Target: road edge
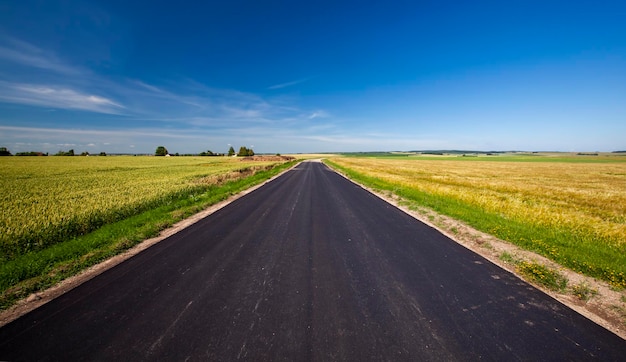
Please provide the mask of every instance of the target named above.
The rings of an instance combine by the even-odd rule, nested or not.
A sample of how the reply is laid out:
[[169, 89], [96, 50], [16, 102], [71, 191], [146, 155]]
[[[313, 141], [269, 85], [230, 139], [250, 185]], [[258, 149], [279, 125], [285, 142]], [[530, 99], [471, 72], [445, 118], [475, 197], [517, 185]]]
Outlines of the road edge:
[[[490, 261], [497, 266], [511, 273], [556, 301], [573, 310], [584, 317], [606, 329], [626, 341], [626, 330], [613, 323], [609, 320], [577, 303], [566, 295], [553, 292], [529, 281], [517, 272], [513, 266], [501, 260], [491, 252], [487, 252], [486, 248], [481, 246], [485, 241], [481, 243], [462, 240], [456, 235], [430, 221], [423, 215], [401, 204], [404, 200], [396, 195], [387, 195], [353, 180], [343, 173], [324, 163], [329, 169], [356, 185], [415, 219], [431, 227], [458, 244]], [[497, 243], [501, 248], [514, 251], [534, 259], [540, 260], [545, 263], [564, 268], [538, 254], [520, 248], [506, 241], [475, 229], [459, 221], [429, 210], [429, 212], [446, 221], [453, 221], [456, 225], [461, 225], [473, 235], [479, 235], [484, 238], [489, 245]], [[593, 280], [595, 285], [602, 285], [605, 293], [611, 291], [607, 284], [592, 278], [570, 271], [572, 274], [576, 274], [580, 280]]]
[[116, 266], [165, 239], [179, 232], [218, 211], [233, 202], [260, 188], [282, 176], [295, 168], [303, 162], [308, 162], [311, 160], [301, 160], [291, 167], [268, 179], [258, 184], [229, 197], [225, 200], [219, 202], [187, 218], [176, 223], [170, 227], [160, 232], [158, 236], [147, 239], [127, 250], [108, 259], [90, 267], [82, 271], [75, 275], [65, 279], [45, 290], [33, 293], [17, 302], [9, 308], [0, 312], [0, 328], [53, 300], [110, 269]]

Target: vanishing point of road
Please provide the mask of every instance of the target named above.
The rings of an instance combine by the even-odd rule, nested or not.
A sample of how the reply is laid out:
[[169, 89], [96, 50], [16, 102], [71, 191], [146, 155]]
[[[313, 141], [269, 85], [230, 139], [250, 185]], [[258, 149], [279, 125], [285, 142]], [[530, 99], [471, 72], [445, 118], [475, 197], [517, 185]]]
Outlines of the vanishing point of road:
[[390, 205], [317, 162], [304, 162], [275, 180], [0, 329], [0, 360], [166, 360], [171, 361], [194, 360], [221, 361], [245, 360], [318, 361], [347, 360], [353, 361], [500, 360], [625, 360], [626, 342], [507, 272]]

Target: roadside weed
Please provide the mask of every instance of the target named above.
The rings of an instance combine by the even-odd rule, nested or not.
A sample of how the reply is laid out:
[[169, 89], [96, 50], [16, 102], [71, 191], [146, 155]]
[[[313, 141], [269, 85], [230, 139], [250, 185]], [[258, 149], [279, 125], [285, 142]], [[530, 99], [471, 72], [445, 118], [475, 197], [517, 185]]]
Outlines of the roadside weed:
[[500, 255], [499, 259], [508, 264], [516, 264], [517, 260], [509, 253], [508, 252], [504, 252]]
[[572, 292], [574, 296], [585, 302], [589, 300], [594, 296], [598, 294], [598, 290], [591, 288], [588, 284], [583, 282], [584, 283], [577, 284], [572, 286]]
[[550, 290], [562, 292], [566, 289], [568, 282], [567, 278], [557, 271], [539, 263], [526, 261], [522, 261], [516, 264], [516, 268], [520, 274], [521, 274], [529, 280], [541, 285]]

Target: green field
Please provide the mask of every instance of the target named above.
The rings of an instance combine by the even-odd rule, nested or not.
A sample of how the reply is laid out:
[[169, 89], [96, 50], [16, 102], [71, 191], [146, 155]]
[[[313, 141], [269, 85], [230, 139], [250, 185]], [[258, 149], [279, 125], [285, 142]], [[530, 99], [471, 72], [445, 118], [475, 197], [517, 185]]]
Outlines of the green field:
[[459, 155], [403, 155], [395, 154], [334, 158], [326, 162], [357, 181], [375, 189], [391, 192], [412, 203], [413, 207], [425, 207], [464, 222], [477, 229], [545, 256], [568, 268], [606, 281], [618, 288], [626, 288], [626, 157], [612, 154], [597, 155], [535, 154], [474, 155], [470, 157]]
[[18, 298], [40, 289], [124, 250], [180, 220], [274, 175], [294, 162], [262, 161], [243, 161], [237, 158], [223, 157], [160, 157], [138, 156], [80, 157], [51, 157], [0, 157], [0, 186], [3, 192], [0, 198], [0, 280], [1, 304], [5, 307]]

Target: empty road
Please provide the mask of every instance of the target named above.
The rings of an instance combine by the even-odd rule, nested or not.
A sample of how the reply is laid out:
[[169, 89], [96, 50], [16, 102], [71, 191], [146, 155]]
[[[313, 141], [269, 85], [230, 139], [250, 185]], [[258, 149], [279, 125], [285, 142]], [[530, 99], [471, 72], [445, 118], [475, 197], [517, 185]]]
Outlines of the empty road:
[[350, 360], [354, 361], [497, 360], [625, 360], [626, 342], [510, 274], [336, 174], [319, 162], [305, 162], [273, 181], [58, 298], [0, 329], [0, 360], [193, 360], [232, 361], [237, 360], [312, 361]]

